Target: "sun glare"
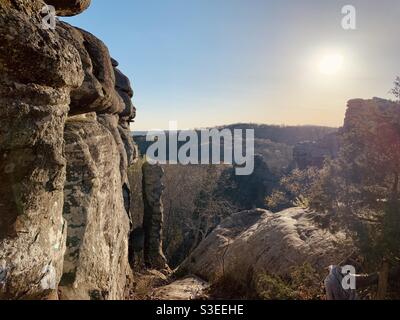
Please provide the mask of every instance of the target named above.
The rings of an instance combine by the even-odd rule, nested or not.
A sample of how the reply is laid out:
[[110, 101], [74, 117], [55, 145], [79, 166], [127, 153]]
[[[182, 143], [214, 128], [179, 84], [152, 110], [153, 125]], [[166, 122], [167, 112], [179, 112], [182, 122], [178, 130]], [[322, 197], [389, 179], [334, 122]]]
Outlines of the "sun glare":
[[334, 75], [338, 73], [342, 68], [344, 60], [344, 59], [343, 55], [336, 53], [332, 54], [327, 54], [324, 56], [322, 58], [319, 65], [319, 69], [322, 74], [329, 75]]

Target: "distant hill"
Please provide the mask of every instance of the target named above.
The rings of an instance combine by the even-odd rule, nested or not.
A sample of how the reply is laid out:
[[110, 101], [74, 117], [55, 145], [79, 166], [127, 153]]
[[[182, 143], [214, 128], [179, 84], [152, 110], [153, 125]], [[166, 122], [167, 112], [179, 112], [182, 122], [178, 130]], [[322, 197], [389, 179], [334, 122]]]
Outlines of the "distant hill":
[[[338, 128], [322, 126], [314, 126], [310, 125], [300, 126], [290, 126], [268, 125], [261, 124], [241, 123], [215, 127], [218, 129], [230, 129], [228, 130], [240, 129], [244, 130], [249, 129], [255, 129], [255, 139], [267, 139], [273, 142], [280, 143], [284, 143], [290, 145], [294, 145], [300, 142], [307, 141], [316, 141], [327, 135], [338, 131]], [[134, 131], [132, 135], [139, 137], [147, 135], [147, 131]]]
[[134, 137], [139, 136], [146, 136], [146, 135], [148, 131], [134, 131], [132, 132]]
[[300, 142], [307, 141], [316, 141], [322, 138], [327, 135], [338, 131], [338, 128], [327, 127], [321, 126], [313, 126], [309, 125], [305, 126], [290, 126], [268, 125], [258, 124], [240, 123], [226, 126], [222, 126], [218, 128], [226, 128], [231, 130], [238, 129], [255, 129], [255, 139], [267, 139], [273, 142], [278, 143], [282, 143], [287, 144], [293, 146]]
[[[337, 132], [337, 128], [318, 126], [289, 126], [265, 125], [246, 123], [241, 123], [224, 126], [215, 127], [220, 130], [225, 129], [233, 130], [238, 129], [246, 130], [247, 129], [255, 129], [255, 150], [256, 154], [261, 154], [268, 165], [273, 172], [278, 172], [290, 166], [293, 159], [293, 149], [296, 144], [306, 141], [317, 141], [328, 135]], [[138, 131], [133, 133], [135, 140], [139, 147], [141, 154], [145, 154], [151, 143], [146, 141], [146, 131]], [[179, 146], [185, 143], [180, 141]]]

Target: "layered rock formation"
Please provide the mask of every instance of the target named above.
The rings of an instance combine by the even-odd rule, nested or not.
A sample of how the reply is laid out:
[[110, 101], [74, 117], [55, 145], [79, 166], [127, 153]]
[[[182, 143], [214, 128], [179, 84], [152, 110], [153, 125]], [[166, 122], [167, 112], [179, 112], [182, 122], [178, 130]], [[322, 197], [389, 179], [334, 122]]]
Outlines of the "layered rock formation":
[[144, 244], [144, 237], [143, 222], [144, 214], [143, 191], [143, 175], [142, 171], [143, 159], [139, 157], [129, 169], [129, 178], [131, 189], [131, 206], [132, 226], [132, 230], [129, 241], [129, 260], [132, 268], [136, 271], [140, 271], [144, 266], [144, 258], [143, 254]]
[[[128, 236], [130, 228], [130, 188], [126, 169], [136, 158], [136, 148], [129, 134], [129, 124], [135, 116], [135, 109], [130, 100], [133, 94], [129, 81], [116, 67], [117, 62], [111, 59], [107, 47], [93, 35], [59, 21], [55, 30], [48, 30], [42, 27], [41, 11], [45, 4], [40, 0], [0, 0], [0, 265], [0, 299], [39, 299], [51, 296], [63, 299], [123, 299], [126, 277], [130, 272], [128, 261]], [[67, 16], [79, 13], [89, 6], [90, 0], [47, 0], [47, 4], [54, 5], [59, 15]]]
[[82, 12], [88, 8], [90, 6], [91, 0], [46, 0], [47, 5], [53, 5], [56, 9], [57, 15], [62, 16], [71, 16], [76, 15]]
[[143, 225], [144, 233], [144, 258], [146, 266], [160, 270], [168, 269], [165, 256], [164, 256], [162, 248], [162, 238], [163, 216], [163, 206], [161, 198], [164, 187], [161, 179], [163, 175], [163, 170], [161, 166], [157, 165], [151, 165], [148, 163], [143, 164], [143, 183], [144, 217]]
[[65, 197], [64, 206], [64, 216], [68, 223], [67, 249], [63, 269], [64, 273], [59, 288], [61, 299], [122, 299], [128, 270], [128, 242], [129, 222], [128, 213], [124, 205], [123, 190], [120, 167], [120, 151], [112, 134], [107, 127], [101, 124], [97, 119], [96, 114], [92, 113], [84, 116], [76, 116], [68, 119], [65, 129], [65, 135], [67, 163], [67, 178], [64, 190]]
[[[130, 229], [130, 190], [127, 172], [129, 163], [127, 153], [133, 152], [122, 140], [119, 129], [120, 113], [133, 108], [130, 98], [123, 100], [116, 89], [115, 72], [107, 47], [96, 37], [85, 31], [62, 24], [62, 28], [72, 34], [76, 41], [71, 41], [76, 45], [84, 61], [85, 79], [82, 86], [71, 93], [71, 114], [82, 113], [82, 116], [69, 116], [65, 128], [65, 135], [67, 164], [67, 179], [65, 187], [64, 217], [68, 220], [68, 235], [63, 277], [59, 289], [61, 299], [123, 299], [127, 274], [130, 270], [128, 262], [128, 236]], [[129, 128], [130, 118], [125, 120]]]
[[308, 167], [322, 167], [325, 159], [330, 158], [336, 158], [338, 154], [339, 150], [339, 138], [337, 133], [332, 133], [327, 135], [321, 139], [317, 141], [307, 141], [296, 144], [293, 150], [293, 158], [296, 165], [299, 169], [305, 169]]
[[214, 280], [225, 273], [234, 274], [236, 278], [245, 281], [254, 274], [267, 273], [284, 276], [290, 274], [292, 267], [301, 266], [306, 262], [311, 264], [316, 270], [320, 271], [337, 262], [348, 253], [343, 243], [344, 239], [343, 234], [334, 234], [321, 229], [314, 223], [312, 218], [313, 214], [299, 208], [292, 208], [277, 214], [273, 214], [261, 209], [243, 212], [232, 215], [221, 223], [197, 248], [185, 261], [180, 267], [181, 271], [195, 274], [207, 280]]
[[46, 31], [41, 28], [42, 19], [40, 12], [44, 4], [40, 1], [24, 0], [0, 0], [0, 7], [0, 183], [0, 275], [0, 298], [20, 299], [25, 298], [43, 298], [55, 290], [62, 273], [66, 231], [66, 225], [62, 216], [66, 161], [63, 153], [64, 143], [63, 139], [65, 123], [69, 109], [70, 91], [82, 84], [84, 75], [78, 51], [57, 32]]

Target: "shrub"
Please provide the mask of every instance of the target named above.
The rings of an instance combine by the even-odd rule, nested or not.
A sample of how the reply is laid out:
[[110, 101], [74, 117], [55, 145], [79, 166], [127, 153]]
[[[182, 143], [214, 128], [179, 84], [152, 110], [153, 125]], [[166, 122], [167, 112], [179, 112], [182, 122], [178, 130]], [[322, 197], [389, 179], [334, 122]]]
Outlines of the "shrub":
[[305, 263], [304, 265], [293, 267], [289, 275], [284, 277], [266, 272], [255, 273], [251, 270], [246, 271], [247, 277], [237, 276], [244, 274], [244, 270], [240, 270], [240, 266], [238, 263], [235, 268], [229, 270], [216, 279], [211, 286], [210, 294], [212, 298], [225, 299], [268, 300], [319, 300], [324, 299], [324, 290], [322, 282], [324, 276], [320, 274], [309, 264]]

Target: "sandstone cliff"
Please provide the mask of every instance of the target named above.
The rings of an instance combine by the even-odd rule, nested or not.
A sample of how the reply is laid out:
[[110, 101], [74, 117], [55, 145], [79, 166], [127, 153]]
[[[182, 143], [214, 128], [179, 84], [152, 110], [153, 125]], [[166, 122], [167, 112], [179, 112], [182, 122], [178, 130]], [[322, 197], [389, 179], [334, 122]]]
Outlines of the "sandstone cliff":
[[[131, 102], [133, 93], [129, 80], [117, 69], [118, 63], [112, 60], [105, 44], [88, 32], [58, 21], [54, 31], [43, 28], [41, 11], [45, 3], [40, 0], [0, 0], [0, 270], [0, 299], [38, 299], [45, 298], [78, 299], [123, 299], [127, 275], [131, 273], [128, 262], [128, 239], [131, 226], [130, 185], [126, 170], [134, 162], [137, 155], [136, 147], [129, 133], [129, 124], [135, 116], [135, 109]], [[89, 6], [90, 0], [47, 0], [48, 4], [54, 5], [58, 15], [67, 16], [78, 14]]]

